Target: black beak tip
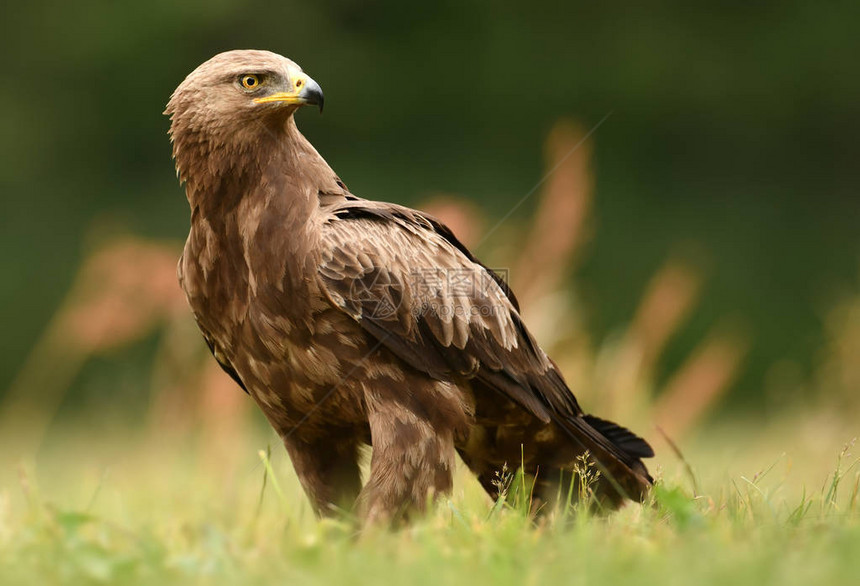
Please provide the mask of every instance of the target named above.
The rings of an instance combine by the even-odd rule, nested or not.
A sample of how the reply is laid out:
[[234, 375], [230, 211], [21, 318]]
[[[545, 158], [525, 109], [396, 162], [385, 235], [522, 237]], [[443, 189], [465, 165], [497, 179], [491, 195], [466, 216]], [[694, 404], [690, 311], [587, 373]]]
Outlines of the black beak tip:
[[321, 113], [323, 111], [324, 97], [321, 87], [314, 81], [308, 78], [299, 95], [304, 101], [304, 104], [311, 105], [317, 105]]

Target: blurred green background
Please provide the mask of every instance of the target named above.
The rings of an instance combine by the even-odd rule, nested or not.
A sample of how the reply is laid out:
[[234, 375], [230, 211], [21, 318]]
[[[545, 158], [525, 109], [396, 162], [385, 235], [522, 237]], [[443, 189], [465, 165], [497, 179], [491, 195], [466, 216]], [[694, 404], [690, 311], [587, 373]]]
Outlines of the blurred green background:
[[[860, 6], [857, 2], [695, 4], [675, 1], [619, 8], [607, 4], [534, 1], [526, 3], [440, 2], [430, 5], [389, 1], [243, 2], [236, 1], [119, 3], [87, 1], [6, 3], [0, 46], [6, 80], [0, 86], [0, 300], [5, 334], [0, 339], [0, 395], [8, 387], [67, 291], [82, 260], [103, 232], [119, 231], [181, 241], [187, 232], [188, 208], [173, 171], [163, 108], [172, 90], [193, 68], [220, 50], [262, 47], [293, 58], [325, 88], [326, 113], [300, 112], [299, 126], [358, 196], [414, 205], [433, 192], [449, 192], [472, 198], [490, 219], [503, 217], [542, 177], [544, 137], [557, 119], [572, 116], [588, 128], [612, 113], [593, 135], [595, 184], [594, 229], [575, 276], [587, 329], [598, 339], [609, 337], [631, 319], [644, 286], [667, 257], [682, 257], [705, 274], [700, 305], [671, 342], [659, 368], [669, 374], [717, 319], [727, 316], [748, 332], [751, 349], [724, 405], [762, 412], [783, 399], [763, 392], [776, 363], [799, 389], [815, 369], [826, 340], [825, 314], [842, 296], [857, 293], [860, 244], [860, 75], [858, 71]], [[147, 369], [154, 342], [93, 362], [76, 379], [69, 400], [95, 386], [126, 392], [132, 405], [149, 387]], [[510, 221], [529, 219], [536, 202], [529, 199]]]

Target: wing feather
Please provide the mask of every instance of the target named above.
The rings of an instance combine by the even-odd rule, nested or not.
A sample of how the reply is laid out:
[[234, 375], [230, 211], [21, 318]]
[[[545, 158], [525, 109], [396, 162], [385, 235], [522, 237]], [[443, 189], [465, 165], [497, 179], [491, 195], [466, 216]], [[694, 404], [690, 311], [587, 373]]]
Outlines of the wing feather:
[[479, 262], [436, 220], [413, 210], [389, 204], [358, 200], [344, 201], [331, 208], [322, 234], [326, 248], [319, 274], [323, 286], [335, 303], [358, 320], [366, 330], [414, 367], [436, 377], [449, 378], [454, 375], [476, 378], [507, 395], [538, 417], [548, 423], [551, 409], [571, 416], [582, 413], [574, 397], [553, 365], [522, 324], [515, 298], [501, 278]]

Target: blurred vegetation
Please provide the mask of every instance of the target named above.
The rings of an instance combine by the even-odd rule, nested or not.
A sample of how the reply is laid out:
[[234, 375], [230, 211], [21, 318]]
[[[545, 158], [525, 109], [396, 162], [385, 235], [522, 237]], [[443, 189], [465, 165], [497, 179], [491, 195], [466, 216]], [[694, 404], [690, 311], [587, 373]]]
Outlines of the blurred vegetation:
[[[820, 388], [835, 339], [832, 307], [849, 302], [858, 292], [860, 77], [856, 73], [860, 4], [847, 2], [696, 5], [676, 1], [621, 8], [598, 4], [447, 2], [417, 5], [386, 1], [240, 2], [229, 0], [108, 4], [86, 0], [74, 3], [46, 1], [5, 6], [0, 48], [8, 83], [0, 84], [0, 245], [0, 294], [7, 336], [0, 338], [0, 389], [9, 388], [33, 347], [43, 340], [84, 262], [119, 234], [182, 242], [189, 214], [170, 162], [163, 106], [172, 90], [191, 69], [218, 51], [242, 47], [267, 48], [294, 58], [323, 86], [328, 100], [325, 116], [301, 112], [299, 125], [357, 195], [417, 206], [439, 192], [472, 201], [490, 228], [533, 188], [545, 171], [541, 148], [556, 120], [572, 116], [587, 130], [611, 113], [591, 138], [593, 191], [586, 228], [560, 288], [573, 302], [571, 328], [587, 333], [593, 348], [613, 348], [636, 321], [645, 294], [663, 267], [682, 266], [680, 288], [691, 275], [691, 308], [669, 331], [646, 377], [657, 390], [669, 388], [695, 348], [724, 322], [740, 349], [723, 405], [765, 413], [793, 399], [809, 400]], [[162, 346], [163, 334], [149, 332], [142, 342], [84, 362], [70, 379], [63, 409], [99, 404], [134, 411], [149, 401], [150, 369]], [[511, 266], [541, 198], [530, 198], [478, 251], [496, 266]]]

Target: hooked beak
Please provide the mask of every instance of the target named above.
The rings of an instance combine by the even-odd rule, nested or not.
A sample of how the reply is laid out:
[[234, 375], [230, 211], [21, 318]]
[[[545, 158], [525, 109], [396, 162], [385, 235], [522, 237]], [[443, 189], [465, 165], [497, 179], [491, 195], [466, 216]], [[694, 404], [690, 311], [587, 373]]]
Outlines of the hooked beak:
[[292, 77], [293, 85], [293, 90], [289, 92], [279, 92], [263, 97], [254, 99], [254, 102], [259, 104], [277, 102], [288, 104], [303, 105], [317, 105], [322, 113], [324, 102], [324, 97], [321, 87], [312, 79], [304, 73], [300, 73]]

